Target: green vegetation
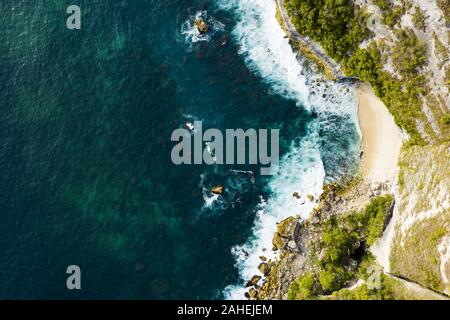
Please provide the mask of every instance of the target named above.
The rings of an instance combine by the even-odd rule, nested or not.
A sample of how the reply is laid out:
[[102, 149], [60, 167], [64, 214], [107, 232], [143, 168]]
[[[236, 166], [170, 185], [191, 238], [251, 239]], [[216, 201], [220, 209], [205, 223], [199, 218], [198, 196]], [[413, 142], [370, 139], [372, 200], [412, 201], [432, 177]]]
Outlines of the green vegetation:
[[405, 77], [414, 77], [419, 69], [425, 64], [426, 60], [426, 44], [420, 42], [412, 29], [405, 30], [401, 29], [396, 32], [398, 40], [393, 50], [393, 54], [392, 56], [394, 65], [401, 75]]
[[439, 94], [437, 96], [431, 93], [426, 96], [426, 102], [435, 119], [437, 119], [436, 125], [438, 126], [442, 134], [447, 140], [450, 139], [450, 115], [445, 113], [446, 107], [446, 103]]
[[422, 31], [425, 31], [425, 26], [426, 28], [425, 22], [425, 18], [423, 12], [418, 5], [415, 8], [414, 14], [412, 18], [413, 23], [416, 28]]
[[288, 292], [288, 300], [303, 300], [310, 299], [314, 297], [316, 291], [314, 287], [316, 286], [316, 279], [314, 273], [308, 273], [301, 276], [294, 281], [290, 286]]
[[441, 117], [440, 120], [441, 124], [446, 126], [450, 125], [450, 115], [445, 115]]
[[342, 289], [338, 291], [334, 292], [331, 299], [344, 300], [391, 300], [395, 298], [391, 289], [389, 279], [384, 275], [382, 274], [380, 275], [381, 279], [380, 288], [369, 288], [367, 284], [364, 283], [356, 288], [351, 290], [347, 289]]
[[[364, 278], [369, 265], [373, 263], [373, 259], [366, 254], [361, 256], [362, 252], [357, 255], [356, 250], [363, 249], [372, 244], [382, 234], [393, 200], [391, 195], [374, 197], [363, 211], [337, 217], [331, 217], [324, 222], [322, 228], [321, 241], [312, 245], [311, 255], [317, 269], [315, 273], [311, 272], [301, 276], [291, 284], [288, 295], [289, 299], [310, 299], [322, 295], [327, 295], [341, 289], [358, 275]], [[360, 260], [358, 269], [358, 260]]]
[[443, 290], [439, 267], [440, 263], [439, 254], [437, 247], [443, 237], [449, 234], [449, 228], [445, 226], [445, 219], [450, 219], [450, 214], [445, 215], [416, 222], [408, 231], [401, 240], [402, 244], [401, 246], [399, 236], [395, 240], [390, 259], [392, 272], [416, 281], [424, 286], [437, 291]]
[[363, 214], [360, 214], [362, 222], [361, 225], [366, 225], [366, 229], [363, 230], [363, 234], [366, 238], [366, 244], [370, 246], [381, 236], [384, 230], [389, 211], [392, 206], [394, 200], [391, 195], [387, 195], [374, 198], [366, 208]]
[[445, 70], [445, 79], [446, 83], [450, 90], [450, 66], [447, 66]]
[[[450, 142], [424, 146], [415, 146], [402, 149], [399, 165], [401, 182], [398, 203], [399, 212], [407, 217], [400, 216], [399, 219], [408, 219], [411, 223], [407, 230], [402, 230], [397, 226], [396, 237], [393, 242], [390, 258], [391, 272], [414, 281], [424, 286], [440, 292], [444, 286], [440, 272], [440, 254], [437, 248], [445, 235], [450, 235], [450, 212], [445, 204], [446, 194], [441, 192], [450, 185], [448, 153]], [[429, 212], [433, 213], [432, 217], [428, 216]]]
[[399, 22], [402, 15], [407, 11], [409, 7], [409, 2], [408, 4], [405, 0], [402, 5], [394, 6], [391, 0], [374, 0], [373, 3], [379, 7], [382, 11], [383, 17], [383, 22], [392, 28], [393, 27]]
[[385, 24], [386, 24], [392, 28], [393, 27], [399, 22], [401, 17], [404, 13], [404, 8], [401, 6], [396, 6], [388, 10], [387, 10], [383, 20]]
[[449, 53], [447, 49], [444, 45], [439, 39], [435, 33], [433, 33], [434, 45], [435, 50], [437, 58], [441, 61], [439, 61], [439, 66], [437, 67], [441, 68], [442, 67], [444, 63], [448, 58]]
[[[366, 24], [368, 16], [354, 7], [350, 1], [338, 0], [285, 0], [284, 4], [294, 25], [300, 33], [308, 36], [322, 45], [328, 55], [341, 63], [344, 73], [349, 76], [357, 77], [366, 82], [371, 84], [376, 94], [385, 104], [394, 117], [396, 124], [404, 129], [410, 137], [408, 144], [413, 145], [425, 145], [422, 129], [431, 140], [440, 140], [432, 129], [427, 118], [422, 111], [422, 102], [421, 95], [427, 96], [426, 78], [420, 72], [426, 61], [426, 45], [419, 40], [412, 29], [396, 30], [396, 36], [398, 40], [391, 52], [386, 52], [386, 47], [381, 42], [377, 44], [373, 42], [365, 49], [359, 49], [359, 45], [369, 34]], [[403, 5], [396, 6], [389, 0], [375, 0], [374, 3], [380, 7], [383, 12], [383, 19], [386, 24], [393, 27], [410, 7], [409, 1], [404, 1]], [[414, 16], [415, 23], [421, 30], [424, 26], [424, 18], [423, 13], [417, 6]], [[390, 55], [394, 66], [400, 77], [400, 79], [383, 69]], [[421, 132], [417, 127], [421, 124]]]
[[322, 45], [328, 55], [338, 61], [351, 54], [356, 49], [363, 39], [367, 37], [368, 33], [366, 26], [367, 16], [361, 12], [357, 12], [351, 2], [342, 0], [285, 0], [284, 4], [289, 15], [296, 28], [303, 34], [308, 36]]
[[448, 25], [450, 22], [450, 7], [448, 1], [449, 0], [437, 0], [437, 4], [438, 6], [442, 12], [445, 20]]
[[389, 0], [372, 0], [373, 4], [377, 5], [380, 9], [384, 11], [390, 8], [391, 6], [391, 1]]
[[406, 79], [402, 80], [397, 79], [388, 72], [384, 71], [379, 47], [373, 42], [366, 49], [359, 49], [347, 60], [343, 62], [343, 70], [347, 75], [359, 77], [363, 81], [371, 84], [376, 94], [386, 105], [393, 116], [397, 125], [405, 129], [410, 136], [410, 144], [424, 144], [424, 141], [419, 132], [416, 126], [415, 119], [422, 119], [424, 116], [421, 110], [421, 102], [419, 98], [419, 94], [426, 94], [424, 84], [425, 80], [423, 76], [413, 75], [413, 71], [421, 67], [425, 61], [424, 46], [420, 43], [414, 35], [407, 31], [399, 31], [400, 40], [395, 48], [399, 50], [393, 54], [394, 63], [401, 71]]

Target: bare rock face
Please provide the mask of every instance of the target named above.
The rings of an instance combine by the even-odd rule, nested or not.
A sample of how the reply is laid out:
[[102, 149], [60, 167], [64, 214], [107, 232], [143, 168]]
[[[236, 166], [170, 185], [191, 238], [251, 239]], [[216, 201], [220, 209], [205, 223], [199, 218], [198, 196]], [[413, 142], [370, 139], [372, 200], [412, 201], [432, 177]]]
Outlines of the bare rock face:
[[258, 275], [254, 275], [250, 280], [250, 281], [247, 282], [246, 287], [251, 287], [256, 285], [262, 277]]
[[195, 21], [195, 25], [200, 33], [201, 34], [205, 34], [209, 31], [209, 27], [207, 23], [201, 18], [200, 18]]
[[259, 271], [265, 276], [266, 276], [270, 273], [271, 269], [268, 263], [263, 263], [265, 262], [261, 263], [258, 267]]

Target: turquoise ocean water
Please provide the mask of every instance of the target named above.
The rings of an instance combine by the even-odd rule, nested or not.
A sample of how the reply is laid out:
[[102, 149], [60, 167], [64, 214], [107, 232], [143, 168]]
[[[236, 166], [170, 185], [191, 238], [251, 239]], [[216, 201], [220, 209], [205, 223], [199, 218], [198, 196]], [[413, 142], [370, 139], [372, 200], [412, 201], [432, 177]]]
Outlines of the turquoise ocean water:
[[[323, 184], [354, 170], [359, 152], [359, 134], [355, 125], [356, 99], [351, 87], [326, 81], [302, 58], [293, 53], [274, 18], [275, 2], [271, 0], [212, 0], [44, 1], [2, 0], [0, 7], [0, 298], [125, 299], [202, 299], [241, 298], [245, 280], [255, 272], [260, 254], [272, 257], [270, 242], [276, 222], [290, 215], [306, 216], [314, 204], [297, 201], [291, 193], [319, 195]], [[170, 159], [172, 131], [193, 120], [202, 121], [204, 128], [257, 128], [280, 129], [281, 164], [274, 176], [260, 176], [258, 166], [175, 166]], [[82, 29], [75, 31], [66, 29], [66, 7], [73, 3], [82, 9]], [[66, 287], [66, 267], [75, 264], [82, 269], [82, 290], [69, 291]], [[207, 37], [198, 36], [192, 23], [196, 16], [202, 16], [212, 27]], [[214, 197], [210, 192], [211, 187], [222, 183], [226, 189], [224, 197]]]

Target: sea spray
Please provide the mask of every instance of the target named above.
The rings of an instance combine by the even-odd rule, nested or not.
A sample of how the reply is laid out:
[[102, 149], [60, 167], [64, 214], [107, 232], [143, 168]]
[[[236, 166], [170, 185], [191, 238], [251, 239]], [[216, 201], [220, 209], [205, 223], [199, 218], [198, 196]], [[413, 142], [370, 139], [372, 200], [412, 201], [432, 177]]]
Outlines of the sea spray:
[[[296, 54], [291, 47], [276, 19], [276, 3], [270, 0], [224, 0], [219, 2], [219, 8], [232, 13], [237, 18], [237, 23], [232, 33], [234, 41], [239, 44], [239, 51], [251, 71], [260, 76], [263, 81], [269, 84], [270, 91], [287, 99], [296, 101], [298, 106], [318, 115], [308, 126], [308, 134], [299, 141], [293, 140], [289, 151], [281, 160], [279, 166], [268, 187], [271, 194], [267, 201], [262, 198], [257, 210], [252, 236], [243, 246], [237, 246], [232, 249], [241, 278], [241, 284], [227, 286], [223, 292], [227, 299], [243, 299], [245, 290], [243, 283], [254, 275], [259, 273], [257, 267], [261, 261], [259, 257], [264, 256], [269, 259], [273, 259], [277, 256], [272, 250], [272, 240], [276, 227], [276, 223], [290, 216], [306, 217], [318, 203], [304, 199], [305, 195], [310, 194], [317, 200], [321, 193], [327, 173], [325, 169], [329, 167], [330, 174], [338, 175], [343, 172], [340, 166], [353, 163], [359, 148], [359, 140], [355, 126], [356, 118], [356, 96], [354, 90], [343, 84], [332, 83], [310, 69], [304, 68], [304, 58]], [[292, 196], [294, 192], [303, 196], [303, 200]], [[329, 160], [329, 165], [324, 164], [325, 158]], [[332, 138], [334, 133], [339, 138]]]

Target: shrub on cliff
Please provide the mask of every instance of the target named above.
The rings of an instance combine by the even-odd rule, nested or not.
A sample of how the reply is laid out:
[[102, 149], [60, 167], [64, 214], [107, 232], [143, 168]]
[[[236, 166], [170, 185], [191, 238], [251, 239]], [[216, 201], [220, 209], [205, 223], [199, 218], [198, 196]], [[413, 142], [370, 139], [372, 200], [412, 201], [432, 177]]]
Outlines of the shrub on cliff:
[[389, 214], [389, 210], [394, 202], [392, 195], [386, 195], [373, 198], [363, 211], [349, 216], [347, 218], [359, 235], [361, 241], [365, 241], [366, 245], [369, 246], [373, 244], [383, 233], [385, 224]]
[[419, 40], [412, 29], [399, 29], [396, 34], [398, 40], [394, 48], [392, 57], [394, 65], [399, 72], [404, 76], [412, 75], [416, 74], [417, 70], [421, 68], [425, 63], [427, 58], [426, 55], [426, 51], [427, 49], [425, 44]]
[[425, 31], [426, 24], [425, 23], [425, 17], [422, 10], [421, 11], [420, 7], [416, 6], [415, 9], [414, 15], [413, 15], [412, 19], [415, 27], [420, 30]]
[[378, 6], [381, 10], [385, 10], [389, 9], [391, 5], [391, 1], [389, 0], [373, 0], [373, 3]]
[[352, 244], [355, 240], [354, 234], [349, 233], [342, 227], [333, 219], [331, 219], [326, 222], [326, 225], [322, 234], [322, 238], [324, 249], [324, 253], [319, 262], [325, 267], [329, 264], [334, 265], [340, 265], [344, 257], [349, 255], [349, 252]]
[[352, 3], [344, 0], [285, 0], [284, 4], [290, 16], [293, 23], [299, 32], [310, 37], [314, 40], [320, 42], [327, 54], [339, 61], [350, 53], [354, 51], [362, 40], [367, 36], [368, 32], [366, 25], [366, 16], [361, 13], [357, 13]]
[[314, 273], [311, 272], [301, 276], [291, 283], [288, 292], [288, 300], [304, 300], [312, 298], [318, 294], [316, 283], [316, 279]]

